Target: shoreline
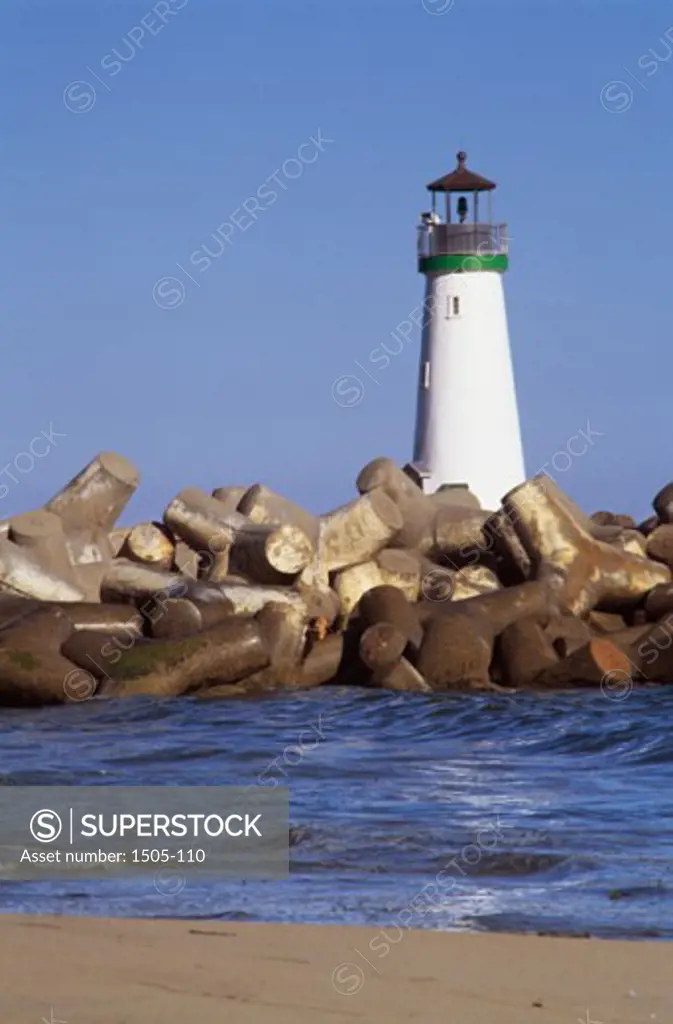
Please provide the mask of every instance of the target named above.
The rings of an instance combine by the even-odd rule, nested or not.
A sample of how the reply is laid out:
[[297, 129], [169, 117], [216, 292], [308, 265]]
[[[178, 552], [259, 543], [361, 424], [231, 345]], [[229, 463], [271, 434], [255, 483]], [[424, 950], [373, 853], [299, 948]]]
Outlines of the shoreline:
[[651, 1021], [662, 1023], [673, 1018], [673, 946], [660, 942], [544, 937], [526, 935], [405, 931], [385, 956], [367, 961], [362, 954], [379, 928], [335, 925], [296, 925], [143, 919], [1, 915], [0, 920], [0, 961], [4, 967], [0, 999], [2, 1024], [24, 1024], [28, 1021], [69, 1024], [163, 1024], [193, 1019], [201, 1024], [220, 1024], [223, 1020], [248, 1024], [306, 1024], [363, 1021], [459, 1021], [463, 1024], [542, 1024], [554, 1021], [585, 1024], [632, 1024]]

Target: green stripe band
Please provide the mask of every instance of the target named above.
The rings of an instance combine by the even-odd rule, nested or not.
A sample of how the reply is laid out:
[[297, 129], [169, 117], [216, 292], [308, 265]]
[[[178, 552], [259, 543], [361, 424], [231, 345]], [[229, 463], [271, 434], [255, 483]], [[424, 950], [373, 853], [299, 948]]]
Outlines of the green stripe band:
[[419, 271], [426, 274], [441, 271], [461, 271], [465, 272], [484, 271], [504, 272], [508, 269], [509, 263], [508, 255], [502, 254], [490, 254], [480, 255], [458, 254], [438, 255], [419, 259]]

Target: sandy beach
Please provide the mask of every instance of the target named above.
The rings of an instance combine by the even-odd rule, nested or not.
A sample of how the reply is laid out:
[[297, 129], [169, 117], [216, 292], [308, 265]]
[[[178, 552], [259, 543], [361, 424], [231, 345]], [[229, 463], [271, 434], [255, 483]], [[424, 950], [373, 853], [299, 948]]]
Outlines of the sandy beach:
[[[673, 950], [669, 944], [501, 935], [485, 935], [408, 931], [386, 953], [382, 930], [335, 926], [235, 925], [198, 922], [22, 916], [0, 917], [0, 960], [2, 967], [0, 1018], [4, 1024], [57, 1024], [156, 1024], [191, 1020], [200, 1024], [259, 1024], [273, 1019], [274, 1024], [335, 1024], [360, 1020], [522, 1024], [552, 1021], [588, 1024], [635, 1024], [673, 1020]], [[399, 936], [394, 928], [387, 933], [391, 942]]]

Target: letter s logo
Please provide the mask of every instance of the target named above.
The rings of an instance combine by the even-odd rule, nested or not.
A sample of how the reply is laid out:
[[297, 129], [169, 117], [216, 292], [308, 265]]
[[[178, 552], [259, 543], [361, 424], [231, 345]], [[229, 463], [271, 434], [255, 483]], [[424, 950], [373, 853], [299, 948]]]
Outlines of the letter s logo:
[[61, 834], [62, 828], [62, 821], [57, 813], [46, 808], [35, 813], [32, 817], [30, 823], [30, 829], [31, 833], [36, 840], [43, 843], [52, 842]]

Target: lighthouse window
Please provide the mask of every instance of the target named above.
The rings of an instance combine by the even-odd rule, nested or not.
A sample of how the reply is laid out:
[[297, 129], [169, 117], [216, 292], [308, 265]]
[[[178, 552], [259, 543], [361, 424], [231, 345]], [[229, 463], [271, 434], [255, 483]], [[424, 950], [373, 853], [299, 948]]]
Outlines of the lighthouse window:
[[452, 318], [460, 315], [460, 297], [448, 295], [446, 301], [446, 318]]
[[458, 296], [454, 296], [452, 300], [452, 311], [454, 316], [458, 316], [460, 312], [460, 300]]

